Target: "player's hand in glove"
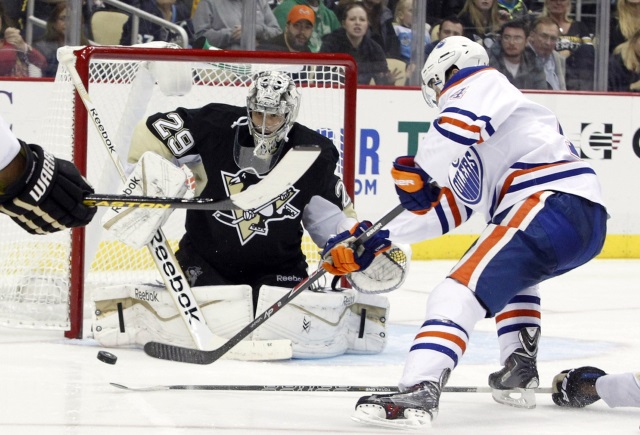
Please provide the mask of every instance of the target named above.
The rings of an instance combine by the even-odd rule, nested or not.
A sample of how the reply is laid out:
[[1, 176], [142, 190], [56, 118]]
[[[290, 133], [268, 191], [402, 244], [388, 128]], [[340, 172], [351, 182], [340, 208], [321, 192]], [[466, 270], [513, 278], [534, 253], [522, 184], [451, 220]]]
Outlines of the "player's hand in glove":
[[553, 401], [559, 406], [564, 407], [572, 407], [579, 408], [584, 407], [593, 403], [600, 399], [595, 387], [596, 380], [607, 373], [594, 367], [585, 366], [583, 367], [563, 371], [554, 377], [552, 384], [553, 391], [552, 396]]
[[26, 231], [33, 234], [46, 234], [69, 228], [87, 225], [96, 213], [97, 208], [85, 206], [82, 201], [86, 195], [94, 192], [92, 188], [81, 175], [73, 163], [68, 161], [56, 158], [37, 145], [28, 145], [20, 141], [22, 148], [21, 152], [26, 160], [25, 171], [18, 179], [6, 187], [5, 191], [0, 193], [0, 212], [7, 214]]
[[418, 215], [423, 215], [431, 208], [433, 203], [437, 202], [440, 192], [440, 188], [428, 174], [415, 164], [414, 157], [410, 156], [404, 156], [396, 158], [392, 170], [392, 176], [394, 180], [396, 191], [404, 208]]
[[354, 240], [369, 228], [372, 224], [368, 221], [363, 221], [353, 226], [351, 230], [343, 232], [329, 239], [326, 243], [321, 255], [323, 259], [323, 267], [330, 273], [334, 275], [345, 275], [349, 273], [366, 269], [372, 262], [377, 255], [390, 249], [391, 243], [388, 230], [380, 230], [365, 242], [356, 248], [353, 247]]

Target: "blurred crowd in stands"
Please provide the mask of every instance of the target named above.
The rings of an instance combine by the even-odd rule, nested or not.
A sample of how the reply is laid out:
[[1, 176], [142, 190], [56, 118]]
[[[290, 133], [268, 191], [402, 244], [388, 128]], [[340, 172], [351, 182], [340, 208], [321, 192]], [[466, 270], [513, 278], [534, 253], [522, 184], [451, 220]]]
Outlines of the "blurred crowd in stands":
[[[514, 85], [522, 89], [593, 91], [597, 41], [608, 44], [608, 92], [640, 92], [640, 0], [597, 0], [610, 3], [611, 11], [608, 34], [596, 38], [596, 0], [404, 0], [255, 0], [256, 9], [254, 34], [256, 50], [274, 51], [347, 53], [353, 56], [358, 64], [360, 85], [409, 85], [408, 79], [418, 68], [412, 61], [412, 50], [424, 48], [425, 59], [440, 40], [452, 35], [464, 35], [483, 45], [489, 54], [491, 65], [505, 74]], [[132, 35], [132, 16], [123, 17], [122, 33], [118, 30], [121, 45], [161, 40], [177, 42], [192, 48], [242, 49], [243, 0], [122, 0], [127, 4], [181, 27], [186, 31], [189, 41], [183, 42], [179, 34], [164, 26], [140, 18], [137, 35]], [[67, 5], [65, 1], [35, 0], [35, 16], [46, 21], [46, 29], [36, 28], [31, 44], [25, 41], [26, 0], [0, 0], [0, 76], [27, 77], [53, 77], [57, 68], [56, 49], [65, 43]], [[103, 0], [84, 0], [81, 44], [99, 45], [92, 22], [93, 14], [104, 10], [119, 11], [116, 7]], [[412, 41], [415, 4], [425, 7], [425, 33], [417, 43]]]

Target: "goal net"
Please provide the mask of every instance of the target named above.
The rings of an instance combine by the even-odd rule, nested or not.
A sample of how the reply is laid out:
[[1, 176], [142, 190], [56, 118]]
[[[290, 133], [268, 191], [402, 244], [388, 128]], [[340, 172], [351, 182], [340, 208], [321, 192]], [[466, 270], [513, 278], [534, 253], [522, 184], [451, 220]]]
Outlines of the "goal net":
[[[341, 55], [177, 49], [161, 47], [67, 47], [60, 49], [73, 54], [76, 70], [84, 83], [103, 129], [99, 132], [76, 92], [69, 71], [61, 61], [48, 103], [50, 117], [45, 121], [36, 142], [59, 157], [72, 160], [81, 168], [86, 168], [86, 176], [97, 193], [117, 193], [121, 178], [107, 150], [107, 146], [115, 147], [121, 162], [125, 163], [134, 126], [149, 115], [181, 107], [194, 108], [213, 102], [245, 106], [248, 87], [254, 74], [265, 69], [289, 72], [301, 93], [301, 104], [297, 121], [330, 138], [341, 153], [338, 170], [352, 199], [354, 194], [355, 116], [356, 72], [353, 58]], [[0, 215], [0, 325], [66, 330], [66, 337], [81, 338], [85, 304], [88, 308], [92, 289], [108, 285], [162, 282], [147, 248], [135, 250], [114, 239], [99, 225], [103, 210], [99, 210], [92, 223], [83, 229], [42, 236], [30, 236], [4, 215]], [[184, 231], [185, 210], [176, 210], [162, 229], [174, 250]], [[170, 95], [172, 72], [190, 70], [191, 89], [183, 95]], [[317, 266], [319, 248], [306, 236], [303, 249], [311, 268]]]

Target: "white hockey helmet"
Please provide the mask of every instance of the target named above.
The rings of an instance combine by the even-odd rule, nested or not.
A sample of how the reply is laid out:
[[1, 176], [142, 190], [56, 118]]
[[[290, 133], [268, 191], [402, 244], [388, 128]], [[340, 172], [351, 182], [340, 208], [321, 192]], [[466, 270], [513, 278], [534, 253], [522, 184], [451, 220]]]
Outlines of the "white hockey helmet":
[[[288, 133], [297, 117], [300, 103], [300, 96], [295, 84], [289, 75], [283, 72], [275, 71], [263, 71], [255, 75], [250, 86], [247, 98], [247, 108], [249, 119], [249, 129], [255, 143], [254, 156], [261, 158], [270, 158], [276, 151], [280, 142], [286, 139]], [[267, 114], [276, 114], [284, 116], [284, 122], [275, 131], [267, 132], [265, 123], [261, 126], [255, 126], [251, 120], [251, 113], [256, 111], [264, 114], [264, 121]]]
[[475, 66], [488, 65], [489, 59], [485, 49], [479, 44], [463, 36], [450, 36], [440, 41], [433, 50], [427, 59], [421, 72], [423, 97], [429, 106], [433, 108], [437, 107], [436, 93], [435, 90], [441, 91], [446, 81], [446, 73], [453, 67], [460, 69]]

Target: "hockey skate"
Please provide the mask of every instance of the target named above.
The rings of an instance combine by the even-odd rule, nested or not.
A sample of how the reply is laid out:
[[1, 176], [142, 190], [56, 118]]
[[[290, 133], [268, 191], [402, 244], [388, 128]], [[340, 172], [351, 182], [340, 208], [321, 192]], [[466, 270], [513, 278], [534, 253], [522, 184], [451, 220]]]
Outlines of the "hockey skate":
[[366, 396], [359, 399], [355, 412], [352, 416], [353, 420], [361, 423], [397, 429], [410, 429], [430, 427], [431, 423], [437, 416], [439, 408], [439, 401], [440, 395], [449, 377], [451, 370], [447, 368], [441, 375], [439, 381], [424, 381], [403, 392], [391, 394]]
[[540, 327], [527, 327], [520, 330], [519, 337], [522, 347], [515, 350], [507, 359], [502, 369], [489, 375], [488, 383], [492, 390], [492, 396], [496, 402], [515, 407], [531, 409], [536, 407], [534, 388], [539, 387], [539, 378], [536, 361], [540, 332]]

